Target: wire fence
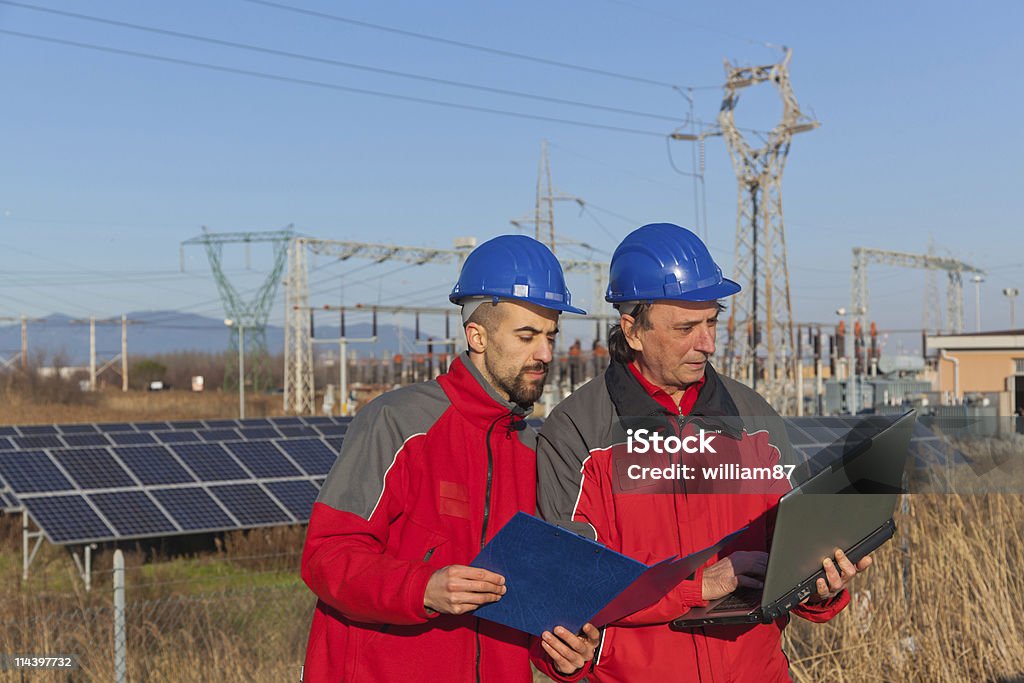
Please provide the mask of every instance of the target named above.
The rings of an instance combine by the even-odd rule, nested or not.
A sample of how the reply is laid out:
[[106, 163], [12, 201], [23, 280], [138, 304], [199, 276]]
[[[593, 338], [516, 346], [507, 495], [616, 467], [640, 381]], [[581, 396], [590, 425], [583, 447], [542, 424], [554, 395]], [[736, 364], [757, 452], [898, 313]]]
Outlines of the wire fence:
[[[0, 681], [99, 681], [108, 682], [255, 681], [298, 681], [314, 600], [295, 572], [268, 570], [224, 577], [196, 576], [194, 582], [150, 581], [122, 582], [126, 572], [115, 561], [114, 569], [94, 575], [92, 591], [80, 590], [70, 593], [23, 592], [0, 598], [0, 653], [8, 654], [8, 669], [0, 672]], [[10, 668], [12, 655], [58, 658], [73, 657], [73, 666], [42, 669]]]

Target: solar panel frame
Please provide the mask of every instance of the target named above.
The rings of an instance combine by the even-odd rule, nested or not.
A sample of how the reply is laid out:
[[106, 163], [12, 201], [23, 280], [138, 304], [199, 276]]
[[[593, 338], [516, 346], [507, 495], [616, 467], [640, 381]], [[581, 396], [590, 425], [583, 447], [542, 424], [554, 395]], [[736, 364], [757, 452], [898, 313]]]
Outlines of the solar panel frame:
[[290, 438], [320, 437], [320, 433], [313, 427], [306, 425], [278, 425], [277, 428], [283, 437]]
[[[117, 537], [117, 533], [81, 493], [73, 493], [61, 496], [48, 496], [26, 497], [22, 501], [26, 511], [50, 542], [56, 544], [62, 544], [100, 542]], [[69, 528], [80, 529], [77, 533], [62, 533]]]
[[171, 429], [170, 423], [166, 421], [150, 421], [148, 422], [142, 422], [134, 423], [138, 431], [145, 432], [165, 431]]
[[40, 435], [28, 435], [12, 437], [12, 441], [19, 449], [24, 450], [54, 448], [59, 448], [63, 446], [63, 443], [57, 434], [42, 434]]
[[74, 424], [68, 424], [58, 425], [59, 428], [62, 434], [94, 433], [99, 431], [93, 423], [76, 423]]
[[113, 432], [108, 437], [117, 445], [128, 445], [151, 444], [156, 443], [156, 440], [151, 433], [141, 432]]
[[[39, 493], [56, 493], [76, 490], [72, 480], [49, 456], [44, 450], [14, 450], [12, 451], [0, 451], [0, 475], [12, 491], [21, 498], [24, 494]], [[46, 479], [51, 483], [44, 488], [29, 482], [37, 482], [41, 479]]]
[[168, 518], [167, 514], [142, 489], [125, 491], [90, 493], [85, 496], [99, 511], [118, 534], [120, 538], [136, 538], [160, 536], [181, 532], [180, 527]]
[[58, 430], [56, 425], [51, 425], [48, 424], [44, 425], [34, 425], [20, 426], [19, 429], [22, 435], [43, 435], [58, 434]]
[[185, 533], [200, 533], [241, 528], [241, 523], [227, 511], [219, 501], [203, 486], [190, 486], [188, 487], [156, 487], [149, 489], [150, 494], [155, 498]]
[[20, 502], [12, 492], [5, 488], [6, 489], [0, 490], [0, 511], [7, 513], [11, 513], [20, 510], [22, 507]]
[[178, 431], [153, 432], [154, 436], [161, 442], [165, 444], [182, 443], [196, 443], [203, 442], [195, 431], [187, 430], [182, 430]]
[[322, 439], [304, 438], [302, 439], [280, 439], [275, 442], [306, 474], [313, 477], [327, 475], [337, 458], [337, 453]]
[[113, 423], [97, 423], [96, 428], [100, 431], [106, 433], [119, 432], [138, 431], [133, 423], [119, 422], [115, 422]]
[[237, 430], [233, 429], [215, 429], [197, 430], [197, 433], [203, 441], [208, 442], [237, 441], [242, 439]]
[[271, 441], [238, 441], [234, 442], [224, 442], [224, 446], [258, 479], [266, 479], [302, 476], [303, 472], [299, 468], [286, 454]]
[[254, 483], [212, 485], [207, 488], [239, 521], [249, 527], [277, 525], [299, 521], [293, 518], [287, 508], [273, 497], [261, 485]]
[[282, 435], [273, 427], [269, 426], [259, 426], [241, 427], [237, 430], [244, 441], [254, 440], [265, 440], [278, 438]]
[[[73, 544], [198, 533], [304, 522], [327, 473], [337, 456], [328, 439], [339, 445], [347, 425], [328, 415], [307, 420], [291, 417], [239, 420], [120, 422], [9, 427], [0, 439], [0, 469], [12, 471], [17, 491], [0, 475], [0, 505], [11, 507], [30, 503], [24, 509], [52, 543]], [[278, 443], [290, 443], [282, 431], [300, 436], [287, 448], [299, 452], [305, 467]], [[65, 503], [71, 510], [66, 516], [54, 512]], [[48, 444], [45, 448], [23, 448], [31, 444]], [[321, 430], [338, 436], [325, 437]], [[186, 501], [201, 501], [190, 507]], [[195, 511], [200, 504], [206, 513]]]
[[302, 479], [300, 480], [274, 481], [265, 482], [265, 487], [278, 501], [286, 507], [294, 518], [299, 521], [308, 521], [313, 505], [319, 495], [319, 487], [309, 480]]
[[[170, 449], [161, 445], [144, 445], [115, 447], [112, 450], [128, 471], [134, 474], [143, 486], [162, 486], [178, 484], [191, 484], [197, 481], [196, 477], [175, 455]], [[146, 458], [146, 464], [142, 463], [138, 458]]]
[[108, 435], [96, 432], [88, 433], [65, 433], [61, 434], [61, 439], [68, 448], [75, 448], [91, 446], [106, 446], [112, 443]]
[[262, 417], [260, 418], [246, 418], [237, 420], [239, 427], [268, 427], [273, 426], [269, 418]]
[[170, 451], [199, 479], [205, 482], [216, 482], [241, 481], [251, 480], [252, 476], [233, 455], [218, 442], [200, 442], [192, 443], [169, 444]]
[[205, 429], [205, 425], [202, 421], [196, 420], [189, 420], [185, 421], [176, 421], [168, 423], [172, 430], [188, 430]]
[[71, 449], [52, 449], [49, 455], [72, 479], [78, 488], [82, 490], [138, 487], [139, 482], [129, 473], [107, 448], [90, 447]]
[[210, 419], [206, 420], [203, 420], [205, 427], [210, 430], [225, 429], [229, 428], [233, 429], [239, 426], [237, 420], [233, 419]]
[[329, 423], [327, 424], [322, 424], [316, 425], [315, 429], [323, 436], [345, 436], [349, 425], [341, 425], [339, 424]]

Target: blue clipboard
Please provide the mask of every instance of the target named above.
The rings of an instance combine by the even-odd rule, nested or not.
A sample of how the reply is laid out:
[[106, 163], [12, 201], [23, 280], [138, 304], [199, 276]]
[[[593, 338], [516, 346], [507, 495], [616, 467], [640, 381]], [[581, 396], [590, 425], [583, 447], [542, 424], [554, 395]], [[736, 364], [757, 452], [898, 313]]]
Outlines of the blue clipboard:
[[474, 613], [478, 617], [506, 625], [538, 636], [560, 625], [575, 633], [588, 621], [599, 627], [615, 621], [657, 602], [746, 528], [728, 535], [710, 547], [682, 558], [672, 557], [650, 566], [614, 551], [592, 540], [519, 511], [494, 537], [470, 564], [504, 575], [508, 592], [499, 600], [477, 609]]

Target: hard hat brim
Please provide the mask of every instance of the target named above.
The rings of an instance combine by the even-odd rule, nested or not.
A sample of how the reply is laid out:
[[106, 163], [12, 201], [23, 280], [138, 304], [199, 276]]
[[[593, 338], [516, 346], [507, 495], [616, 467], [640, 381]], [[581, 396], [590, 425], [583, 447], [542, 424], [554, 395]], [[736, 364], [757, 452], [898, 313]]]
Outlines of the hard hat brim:
[[731, 296], [741, 291], [741, 285], [731, 280], [723, 278], [720, 282], [701, 288], [674, 295], [667, 295], [662, 292], [647, 294], [625, 294], [613, 296], [606, 296], [605, 300], [611, 303], [616, 304], [628, 301], [635, 301], [651, 303], [655, 301], [687, 301], [700, 302], [717, 300]]

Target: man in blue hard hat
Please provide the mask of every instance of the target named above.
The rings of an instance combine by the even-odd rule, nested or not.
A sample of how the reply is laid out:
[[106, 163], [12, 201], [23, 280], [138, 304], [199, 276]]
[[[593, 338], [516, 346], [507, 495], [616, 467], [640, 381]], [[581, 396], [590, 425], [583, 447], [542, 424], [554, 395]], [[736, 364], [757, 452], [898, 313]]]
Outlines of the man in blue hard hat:
[[[783, 479], [753, 485], [748, 481], [701, 481], [680, 467], [728, 462], [774, 469], [791, 450], [779, 415], [753, 390], [717, 372], [711, 364], [722, 300], [740, 291], [740, 285], [725, 278], [698, 235], [673, 224], [650, 224], [629, 233], [612, 255], [607, 298], [621, 314], [608, 339], [611, 361], [605, 373], [586, 384], [561, 403], [544, 422], [538, 445], [538, 507], [543, 517], [587, 535], [646, 564], [699, 551], [739, 528], [748, 527], [724, 557], [715, 557], [658, 602], [607, 627], [588, 679], [595, 683], [634, 681], [789, 681], [788, 662], [779, 644], [788, 616], [769, 625], [711, 626], [690, 630], [672, 630], [668, 624], [689, 610], [744, 587], [761, 588], [772, 530], [772, 508], [790, 485]], [[823, 563], [827, 579], [818, 581], [817, 594], [793, 612], [810, 621], [827, 621], [848, 603], [847, 583], [870, 564], [870, 556], [855, 565], [840, 553]], [[683, 453], [654, 455], [652, 449], [632, 450], [630, 442], [652, 425], [691, 447]], [[658, 465], [649, 479], [639, 464]]]
[[476, 607], [499, 600], [505, 592], [504, 576], [468, 565], [486, 542], [518, 511], [535, 512], [536, 500], [535, 432], [524, 421], [543, 389], [561, 312], [584, 313], [572, 305], [559, 262], [545, 245], [528, 237], [508, 234], [481, 244], [467, 258], [449, 300], [461, 305], [468, 350], [438, 379], [385, 393], [360, 411], [349, 427], [339, 458], [325, 481], [311, 515], [302, 561], [302, 578], [319, 598], [312, 622], [304, 669], [304, 681], [425, 681], [478, 683], [531, 682], [530, 662], [558, 681], [579, 679], [597, 644], [598, 632], [589, 623], [580, 637], [560, 627], [539, 638], [472, 616]]

